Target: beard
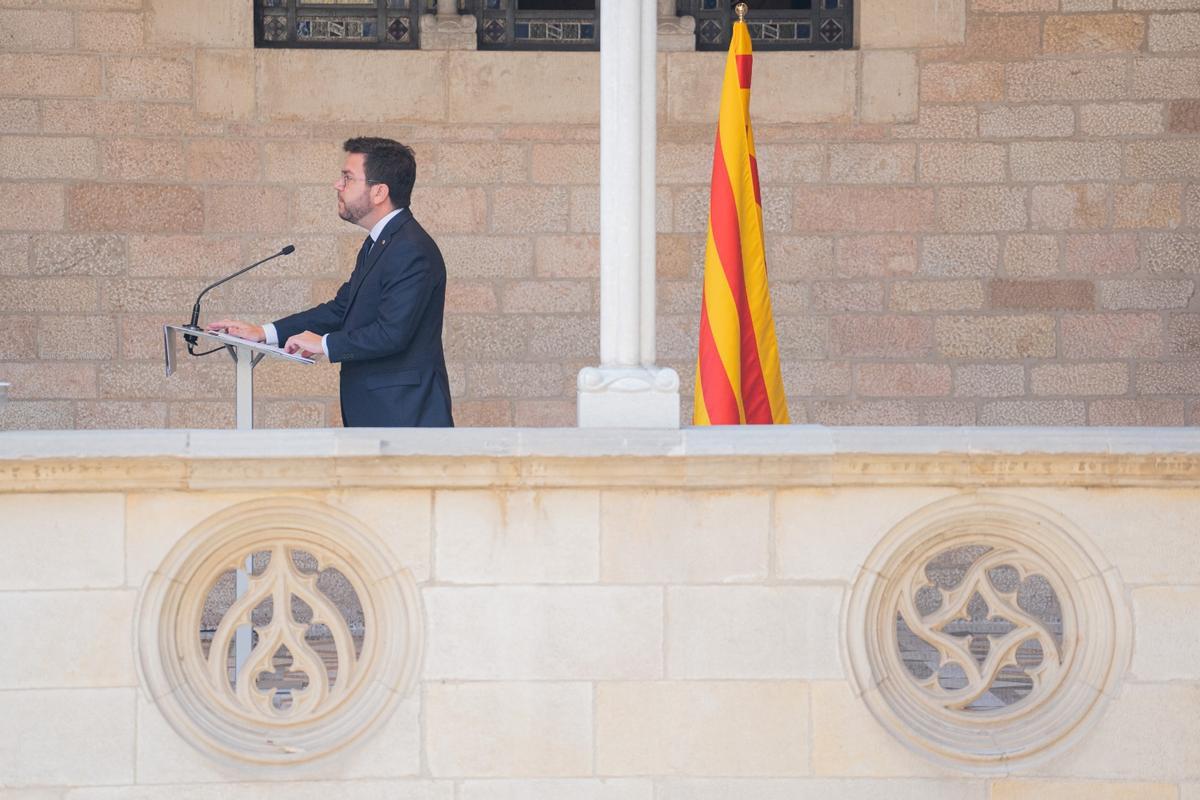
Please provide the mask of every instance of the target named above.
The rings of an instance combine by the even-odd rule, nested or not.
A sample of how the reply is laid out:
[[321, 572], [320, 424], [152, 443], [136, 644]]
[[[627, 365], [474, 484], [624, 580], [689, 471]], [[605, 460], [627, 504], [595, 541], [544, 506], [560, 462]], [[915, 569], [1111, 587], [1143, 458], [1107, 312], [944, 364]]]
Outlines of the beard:
[[342, 198], [339, 210], [339, 217], [343, 220], [355, 224], [368, 215], [371, 209], [368, 198], [364, 196], [355, 201], [346, 198]]

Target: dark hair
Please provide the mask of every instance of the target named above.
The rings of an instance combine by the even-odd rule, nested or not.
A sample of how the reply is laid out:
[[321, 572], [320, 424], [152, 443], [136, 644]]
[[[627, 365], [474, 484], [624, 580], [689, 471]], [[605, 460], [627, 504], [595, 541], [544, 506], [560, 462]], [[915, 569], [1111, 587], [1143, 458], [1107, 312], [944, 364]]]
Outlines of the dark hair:
[[395, 208], [403, 208], [409, 206], [415, 178], [416, 168], [415, 156], [411, 148], [393, 140], [374, 137], [356, 137], [347, 140], [344, 144], [344, 151], [350, 154], [364, 154], [365, 177], [369, 182], [385, 184], [389, 191], [389, 197]]

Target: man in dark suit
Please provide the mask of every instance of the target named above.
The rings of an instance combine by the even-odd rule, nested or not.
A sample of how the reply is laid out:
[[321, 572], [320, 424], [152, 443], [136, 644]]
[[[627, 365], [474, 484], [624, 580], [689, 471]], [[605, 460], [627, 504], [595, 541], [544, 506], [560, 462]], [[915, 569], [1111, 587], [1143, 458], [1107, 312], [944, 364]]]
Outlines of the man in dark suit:
[[415, 178], [415, 160], [411, 149], [397, 142], [379, 138], [354, 138], [345, 142], [346, 159], [336, 186], [339, 217], [369, 230], [353, 272], [331, 301], [262, 326], [229, 319], [208, 324], [207, 328], [270, 344], [285, 342], [284, 349], [341, 363], [340, 392], [343, 423], [348, 427], [398, 426], [453, 427], [449, 386], [441, 340], [446, 282], [444, 261], [434, 241], [415, 220], [408, 207]]

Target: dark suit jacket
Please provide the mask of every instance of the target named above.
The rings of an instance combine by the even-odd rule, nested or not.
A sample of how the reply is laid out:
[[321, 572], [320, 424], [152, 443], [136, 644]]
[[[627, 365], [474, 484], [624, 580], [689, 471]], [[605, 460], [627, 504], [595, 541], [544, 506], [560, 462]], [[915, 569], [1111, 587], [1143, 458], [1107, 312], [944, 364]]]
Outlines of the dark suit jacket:
[[436, 244], [406, 208], [389, 221], [367, 257], [360, 257], [349, 280], [341, 286], [333, 300], [274, 322], [281, 344], [289, 337], [306, 330], [328, 336], [326, 344], [331, 362], [341, 362], [340, 391], [343, 422], [348, 427], [449, 427], [453, 425], [449, 386], [441, 341], [446, 281], [444, 261]]

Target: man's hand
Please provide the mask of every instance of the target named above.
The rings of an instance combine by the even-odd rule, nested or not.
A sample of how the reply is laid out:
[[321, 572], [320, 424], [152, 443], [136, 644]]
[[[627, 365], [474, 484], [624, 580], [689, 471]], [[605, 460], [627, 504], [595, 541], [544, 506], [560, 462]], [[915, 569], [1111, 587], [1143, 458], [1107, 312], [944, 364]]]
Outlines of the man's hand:
[[206, 330], [210, 332], [223, 332], [236, 337], [256, 342], [265, 342], [265, 335], [263, 327], [249, 323], [235, 320], [221, 320], [207, 324]]
[[284, 348], [287, 353], [300, 353], [303, 357], [311, 358], [324, 355], [322, 344], [322, 336], [310, 331], [305, 331], [288, 338]]

